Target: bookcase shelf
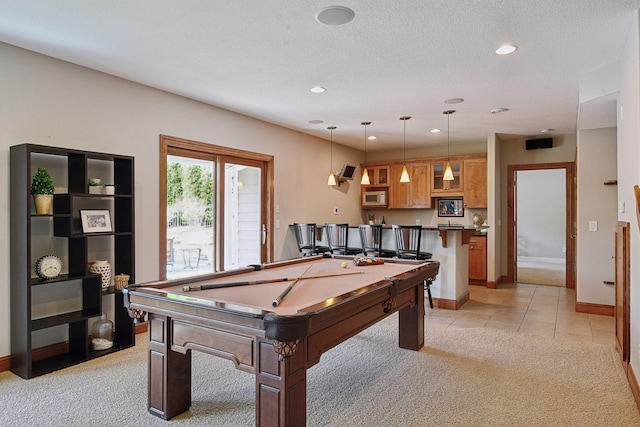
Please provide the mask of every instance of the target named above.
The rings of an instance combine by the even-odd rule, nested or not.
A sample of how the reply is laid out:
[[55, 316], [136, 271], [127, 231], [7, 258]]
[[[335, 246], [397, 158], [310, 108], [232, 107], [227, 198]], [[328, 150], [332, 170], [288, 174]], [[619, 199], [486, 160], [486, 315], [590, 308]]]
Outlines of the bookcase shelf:
[[[89, 272], [90, 264], [97, 259], [108, 259], [112, 265], [112, 274], [127, 273], [133, 283], [135, 279], [134, 180], [134, 157], [31, 144], [21, 144], [10, 147], [10, 239], [11, 371], [24, 378], [30, 378], [127, 348], [135, 345], [135, 327], [124, 306], [122, 292], [111, 287], [102, 289], [101, 275]], [[31, 177], [41, 165], [52, 175], [56, 187], [52, 213], [37, 216], [30, 193]], [[115, 328], [114, 346], [108, 350], [94, 351], [90, 344], [90, 325], [101, 317], [103, 311], [107, 312]], [[105, 233], [83, 233], [80, 209], [109, 210], [113, 231]], [[53, 279], [44, 281], [35, 275], [34, 264], [39, 257], [51, 254], [63, 259], [63, 273]], [[88, 178], [100, 178], [103, 182], [115, 184], [115, 194], [88, 194]], [[61, 337], [59, 341], [47, 342], [48, 336]], [[53, 351], [41, 351], [49, 346]]]

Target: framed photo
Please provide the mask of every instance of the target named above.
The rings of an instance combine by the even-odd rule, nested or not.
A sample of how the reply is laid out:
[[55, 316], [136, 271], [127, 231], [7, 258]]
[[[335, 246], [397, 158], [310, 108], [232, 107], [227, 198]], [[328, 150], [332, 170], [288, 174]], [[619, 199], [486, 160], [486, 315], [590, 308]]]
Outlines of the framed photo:
[[112, 228], [109, 210], [80, 210], [80, 214], [82, 225], [83, 233], [89, 233], [112, 232]]
[[438, 199], [438, 217], [464, 217], [464, 205], [462, 199]]

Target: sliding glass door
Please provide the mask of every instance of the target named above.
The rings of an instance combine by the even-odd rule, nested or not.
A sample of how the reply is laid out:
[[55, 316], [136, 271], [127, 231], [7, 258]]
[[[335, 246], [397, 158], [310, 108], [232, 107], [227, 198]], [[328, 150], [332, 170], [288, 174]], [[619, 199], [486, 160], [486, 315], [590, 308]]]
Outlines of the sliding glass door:
[[270, 261], [273, 245], [270, 238], [272, 211], [272, 188], [273, 158], [269, 156], [165, 136], [161, 136], [161, 180], [160, 184], [161, 224], [160, 279], [171, 279], [201, 275]]

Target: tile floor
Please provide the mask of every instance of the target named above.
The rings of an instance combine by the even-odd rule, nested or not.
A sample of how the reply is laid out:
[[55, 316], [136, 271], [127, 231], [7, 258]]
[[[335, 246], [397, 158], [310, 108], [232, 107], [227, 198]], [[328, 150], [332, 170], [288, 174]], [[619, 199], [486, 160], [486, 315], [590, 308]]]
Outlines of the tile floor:
[[615, 346], [615, 330], [614, 317], [581, 313], [575, 312], [575, 290], [552, 286], [521, 284], [502, 284], [499, 289], [488, 289], [482, 286], [470, 286], [470, 299], [459, 310], [431, 309], [426, 302], [426, 327], [452, 328], [485, 327], [519, 332], [557, 339], [585, 341]]

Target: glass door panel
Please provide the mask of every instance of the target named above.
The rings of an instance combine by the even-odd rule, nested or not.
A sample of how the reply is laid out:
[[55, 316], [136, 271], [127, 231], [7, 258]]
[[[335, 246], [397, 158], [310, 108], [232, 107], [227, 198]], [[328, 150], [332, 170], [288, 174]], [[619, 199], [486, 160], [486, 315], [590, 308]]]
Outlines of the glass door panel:
[[174, 279], [211, 273], [215, 271], [214, 234], [215, 203], [214, 205], [215, 183], [214, 179], [215, 161], [205, 160], [181, 156], [167, 155], [167, 209], [166, 226], [167, 248], [166, 273], [167, 279]]
[[263, 241], [262, 194], [262, 169], [258, 167], [232, 163], [225, 163], [224, 206], [224, 270], [263, 263], [261, 254]]

